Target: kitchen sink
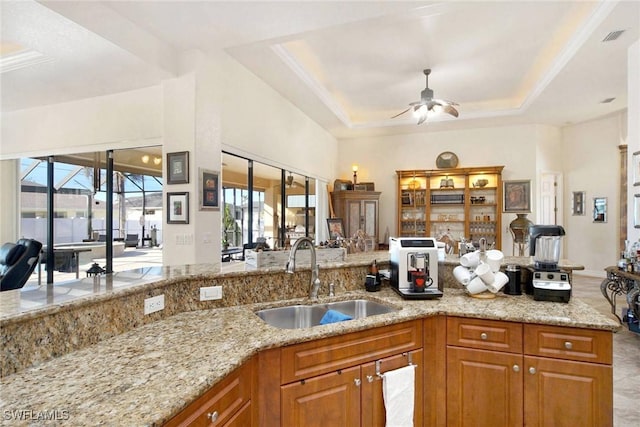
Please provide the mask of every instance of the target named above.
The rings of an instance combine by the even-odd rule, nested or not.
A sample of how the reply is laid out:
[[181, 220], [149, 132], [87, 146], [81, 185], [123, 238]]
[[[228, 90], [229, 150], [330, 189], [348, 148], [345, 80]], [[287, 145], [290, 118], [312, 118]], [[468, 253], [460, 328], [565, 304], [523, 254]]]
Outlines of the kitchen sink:
[[320, 321], [328, 310], [334, 310], [349, 316], [353, 319], [357, 319], [397, 311], [396, 308], [376, 302], [363, 299], [358, 299], [328, 303], [323, 303], [308, 305], [294, 305], [260, 310], [256, 312], [256, 315], [261, 318], [264, 322], [272, 326], [283, 329], [295, 329], [306, 328], [320, 325]]

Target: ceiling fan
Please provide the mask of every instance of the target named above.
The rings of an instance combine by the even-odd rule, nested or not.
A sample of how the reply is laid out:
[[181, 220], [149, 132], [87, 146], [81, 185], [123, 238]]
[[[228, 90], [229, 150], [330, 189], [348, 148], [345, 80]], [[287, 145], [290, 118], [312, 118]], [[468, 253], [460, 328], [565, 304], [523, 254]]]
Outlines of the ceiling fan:
[[287, 175], [286, 184], [288, 188], [297, 187], [304, 187], [303, 185], [293, 180], [295, 179], [290, 171], [288, 177]]
[[419, 101], [410, 103], [408, 108], [400, 113], [390, 118], [395, 118], [411, 110], [418, 119], [418, 125], [422, 123], [430, 116], [435, 113], [443, 112], [451, 115], [457, 118], [459, 114], [455, 106], [459, 105], [457, 103], [450, 101], [433, 98], [433, 91], [428, 86], [428, 77], [431, 72], [431, 69], [424, 69], [424, 73], [426, 77], [426, 88], [421, 93], [421, 100]]

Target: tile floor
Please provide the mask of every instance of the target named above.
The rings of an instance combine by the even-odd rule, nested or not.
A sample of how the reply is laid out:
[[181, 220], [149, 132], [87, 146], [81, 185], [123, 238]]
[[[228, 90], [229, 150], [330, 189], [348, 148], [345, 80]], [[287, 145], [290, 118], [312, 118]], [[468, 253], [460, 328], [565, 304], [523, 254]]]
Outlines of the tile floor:
[[[640, 334], [629, 331], [624, 325], [621, 330], [614, 335], [614, 427], [623, 427], [640, 426], [640, 406], [637, 401], [640, 396]], [[606, 300], [602, 295], [600, 289], [602, 278], [590, 277], [573, 274], [573, 296], [580, 298], [605, 315], [615, 319], [611, 312], [611, 308]], [[162, 265], [161, 248], [137, 248], [127, 250], [124, 255], [114, 260], [114, 271], [124, 271], [142, 266], [149, 267], [158, 267]], [[62, 284], [66, 281], [75, 279], [75, 273], [56, 273], [55, 282]], [[34, 277], [25, 288], [38, 289], [37, 276]], [[623, 297], [618, 299], [618, 311], [627, 304]], [[224, 269], [236, 267], [240, 263], [232, 262], [229, 266], [223, 265]], [[81, 266], [80, 271], [84, 272], [91, 264]], [[43, 271], [43, 282], [46, 281], [46, 273]], [[103, 265], [105, 260], [94, 260]], [[621, 316], [620, 312], [616, 313]]]
[[[614, 410], [614, 427], [625, 427], [640, 426], [640, 406], [637, 401], [640, 396], [640, 334], [631, 331], [625, 326], [613, 336], [613, 344]], [[578, 297], [589, 304], [602, 313], [616, 319], [611, 313], [611, 307], [603, 296], [600, 290], [600, 284], [603, 279], [578, 275], [574, 273], [572, 286], [573, 296]], [[617, 300], [618, 311], [627, 304], [624, 296]], [[621, 316], [620, 312], [616, 313]]]

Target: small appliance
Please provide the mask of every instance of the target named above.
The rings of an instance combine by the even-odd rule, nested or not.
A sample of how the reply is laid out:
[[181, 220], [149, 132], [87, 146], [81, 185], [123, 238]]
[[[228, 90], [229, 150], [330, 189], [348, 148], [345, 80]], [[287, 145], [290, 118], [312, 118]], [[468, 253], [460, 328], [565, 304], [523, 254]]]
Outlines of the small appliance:
[[392, 288], [405, 299], [432, 299], [442, 297], [443, 294], [438, 282], [438, 250], [436, 238], [428, 237], [391, 237], [389, 249], [390, 257], [390, 283]]
[[527, 293], [533, 294], [535, 300], [561, 302], [568, 302], [571, 294], [571, 286], [568, 273], [560, 271], [558, 264], [560, 258], [561, 244], [561, 239], [565, 235], [565, 231], [563, 227], [558, 225], [531, 225], [529, 228], [530, 244], [530, 255], [533, 256], [534, 264], [534, 268], [531, 278], [531, 283], [527, 285]]

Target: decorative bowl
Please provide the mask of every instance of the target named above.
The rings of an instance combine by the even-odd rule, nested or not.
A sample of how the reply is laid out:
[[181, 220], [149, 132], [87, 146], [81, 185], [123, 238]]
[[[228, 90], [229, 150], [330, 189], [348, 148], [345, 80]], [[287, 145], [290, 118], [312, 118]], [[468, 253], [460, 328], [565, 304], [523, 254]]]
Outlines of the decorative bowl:
[[485, 187], [488, 183], [488, 179], [478, 179], [474, 184], [475, 187]]

